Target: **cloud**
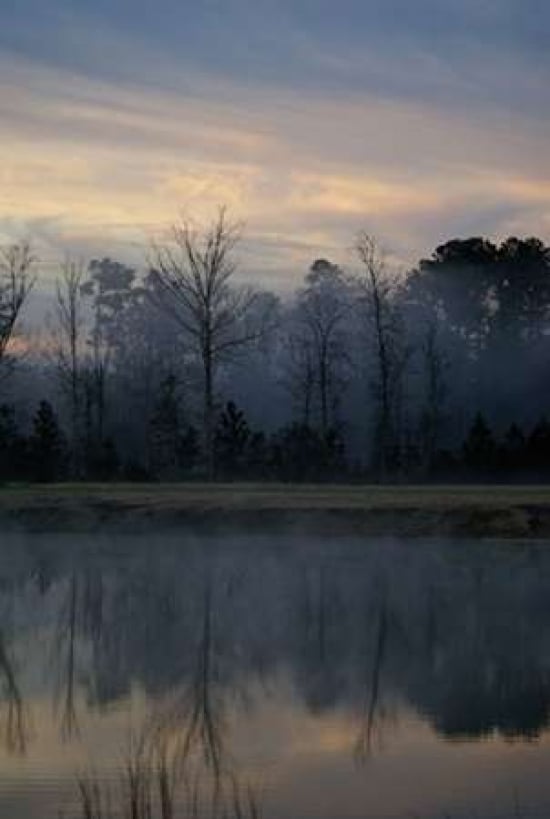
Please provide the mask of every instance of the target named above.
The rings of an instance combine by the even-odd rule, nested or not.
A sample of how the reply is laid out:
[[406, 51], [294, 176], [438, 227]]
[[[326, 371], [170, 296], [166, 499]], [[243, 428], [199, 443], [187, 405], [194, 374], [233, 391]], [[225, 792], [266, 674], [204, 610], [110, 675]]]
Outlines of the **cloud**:
[[337, 7], [328, 0], [206, 0], [191, 7], [176, 0], [163, 0], [162, 10], [151, 0], [87, 0], [54, 0], [46, 5], [40, 0], [22, 0], [4, 12], [4, 25], [0, 31], [0, 47], [29, 58], [111, 82], [129, 82], [187, 92], [195, 74], [225, 77], [233, 82], [301, 89], [308, 93], [340, 92], [361, 94], [368, 93], [400, 99], [415, 98], [453, 107], [495, 105], [505, 109], [535, 113], [548, 96], [546, 80], [550, 64], [544, 33], [549, 28], [550, 12], [543, 0], [341, 0]]
[[[48, 9], [25, 0], [0, 32], [0, 231], [5, 236], [36, 232], [50, 260], [63, 251], [119, 254], [138, 264], [149, 240], [182, 212], [204, 221], [223, 200], [246, 225], [245, 269], [277, 284], [296, 281], [316, 255], [346, 255], [360, 226], [374, 231], [406, 265], [450, 235], [469, 232], [501, 235], [507, 231], [549, 234], [550, 221], [550, 173], [548, 169], [547, 54], [541, 51], [536, 28], [515, 0], [431, 0], [343, 1], [336, 10], [326, 0], [205, 2], [191, 12], [182, 4], [166, 0], [162, 16], [153, 2], [48, 3]], [[534, 0], [526, 3], [543, 17], [549, 13]]]

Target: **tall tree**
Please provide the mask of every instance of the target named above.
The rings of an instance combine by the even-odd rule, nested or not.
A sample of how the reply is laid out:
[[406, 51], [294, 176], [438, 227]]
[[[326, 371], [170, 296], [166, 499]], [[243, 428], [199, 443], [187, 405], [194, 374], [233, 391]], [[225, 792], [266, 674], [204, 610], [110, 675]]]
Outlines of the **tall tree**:
[[537, 238], [519, 239], [511, 236], [499, 246], [479, 236], [467, 239], [454, 239], [438, 247], [430, 258], [421, 260], [418, 267], [409, 278], [408, 289], [411, 297], [431, 306], [466, 343], [473, 358], [478, 358], [487, 347], [495, 343], [501, 344], [503, 338], [519, 345], [543, 333], [550, 318], [550, 248]]
[[88, 353], [84, 375], [85, 409], [88, 449], [101, 445], [105, 438], [108, 412], [108, 382], [114, 355], [119, 343], [119, 330], [124, 312], [132, 301], [135, 272], [132, 268], [109, 258], [98, 260], [92, 260], [88, 268], [88, 277], [81, 287], [81, 293], [89, 300], [90, 324], [90, 333], [87, 341]]
[[413, 271], [408, 281], [409, 297], [431, 307], [437, 317], [444, 320], [466, 343], [471, 357], [476, 358], [484, 346], [489, 329], [491, 313], [494, 307], [491, 297], [498, 257], [498, 248], [489, 240], [479, 237], [463, 240], [455, 239], [437, 247], [430, 258], [421, 260], [417, 269]]
[[[407, 296], [411, 304], [419, 306], [444, 328], [445, 342], [455, 370], [463, 369], [463, 378], [456, 378], [464, 403], [471, 404], [472, 400], [487, 413], [527, 420], [526, 408], [544, 376], [543, 364], [550, 320], [550, 249], [536, 238], [519, 239], [511, 237], [499, 245], [481, 237], [454, 239], [438, 247], [429, 259], [423, 259], [408, 279]], [[513, 368], [522, 382], [516, 389], [510, 389], [509, 373]]]
[[232, 281], [236, 268], [234, 251], [240, 237], [240, 225], [228, 221], [225, 208], [220, 208], [216, 218], [204, 231], [197, 231], [186, 221], [173, 225], [170, 242], [153, 246], [154, 275], [159, 285], [160, 298], [157, 304], [183, 329], [199, 359], [202, 371], [203, 391], [203, 428], [206, 471], [209, 480], [214, 477], [214, 442], [216, 377], [220, 364], [228, 357], [259, 341], [268, 328], [273, 309], [272, 300], [262, 300], [260, 292], [249, 286], [236, 286]]
[[294, 368], [290, 382], [295, 389], [299, 385], [305, 392], [303, 403], [308, 410], [303, 419], [305, 423], [309, 423], [311, 400], [315, 396], [318, 422], [322, 435], [326, 435], [335, 422], [336, 408], [346, 382], [346, 370], [348, 365], [346, 319], [351, 307], [350, 287], [342, 270], [336, 265], [324, 259], [315, 261], [305, 279], [305, 286], [299, 291], [293, 315], [293, 330], [291, 336], [291, 349], [294, 354], [290, 362]]
[[403, 319], [397, 300], [398, 284], [395, 277], [388, 268], [375, 239], [363, 231], [358, 237], [355, 249], [362, 268], [355, 280], [358, 290], [358, 304], [370, 347], [374, 356], [375, 370], [371, 383], [375, 400], [374, 463], [382, 480], [395, 465], [399, 443], [399, 428], [402, 392], [402, 379], [410, 353], [410, 348], [406, 341]]
[[511, 236], [498, 247], [497, 271], [494, 286], [494, 298], [497, 307], [493, 315], [493, 331], [500, 339], [513, 340], [517, 344], [524, 346], [538, 339], [546, 333], [550, 319], [550, 248], [537, 238], [519, 239]]
[[310, 427], [312, 419], [312, 411], [315, 386], [315, 370], [313, 349], [311, 340], [307, 335], [292, 328], [288, 333], [284, 341], [283, 356], [283, 372], [281, 383], [287, 391], [292, 401], [294, 411], [297, 412], [300, 425]]
[[62, 392], [68, 400], [70, 409], [72, 473], [77, 476], [81, 467], [79, 454], [82, 441], [82, 370], [81, 359], [83, 350], [84, 317], [82, 289], [85, 273], [83, 263], [66, 260], [56, 284], [56, 301], [57, 337], [56, 362]]
[[443, 428], [445, 421], [445, 403], [448, 393], [446, 374], [448, 367], [448, 361], [439, 339], [439, 326], [435, 320], [431, 320], [428, 324], [421, 347], [421, 352], [424, 375], [424, 397], [420, 423], [420, 433], [422, 457], [424, 468], [429, 471], [433, 467], [436, 455], [441, 444]]

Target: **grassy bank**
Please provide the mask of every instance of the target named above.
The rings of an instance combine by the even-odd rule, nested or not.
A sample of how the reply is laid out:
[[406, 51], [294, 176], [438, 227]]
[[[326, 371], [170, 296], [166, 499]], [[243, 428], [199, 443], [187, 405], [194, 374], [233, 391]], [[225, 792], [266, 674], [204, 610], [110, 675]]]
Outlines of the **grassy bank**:
[[0, 489], [0, 527], [40, 531], [64, 528], [80, 531], [111, 529], [126, 531], [154, 530], [184, 526], [207, 531], [226, 531], [229, 527], [273, 531], [296, 528], [319, 533], [416, 536], [550, 537], [550, 486], [343, 486], [248, 484], [58, 484], [38, 486], [6, 486]]

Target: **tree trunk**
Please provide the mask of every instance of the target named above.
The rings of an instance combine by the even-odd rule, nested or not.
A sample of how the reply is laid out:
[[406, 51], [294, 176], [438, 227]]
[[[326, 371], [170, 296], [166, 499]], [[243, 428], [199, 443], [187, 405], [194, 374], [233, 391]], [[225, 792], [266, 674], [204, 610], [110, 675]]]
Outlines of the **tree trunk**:
[[204, 425], [205, 455], [207, 478], [209, 481], [213, 481], [215, 476], [214, 451], [214, 434], [213, 425], [214, 421], [213, 390], [213, 374], [212, 355], [210, 350], [206, 350], [204, 358]]
[[328, 427], [328, 387], [327, 364], [327, 356], [326, 351], [324, 348], [321, 352], [320, 363], [320, 388], [321, 410], [321, 431], [324, 439], [326, 438]]

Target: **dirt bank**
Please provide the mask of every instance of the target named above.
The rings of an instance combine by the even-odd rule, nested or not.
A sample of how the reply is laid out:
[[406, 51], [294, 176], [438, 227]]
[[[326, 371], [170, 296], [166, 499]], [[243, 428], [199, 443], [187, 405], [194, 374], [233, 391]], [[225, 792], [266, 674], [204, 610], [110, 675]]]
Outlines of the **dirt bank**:
[[503, 486], [412, 487], [386, 486], [311, 486], [236, 484], [202, 485], [133, 485], [66, 484], [53, 486], [7, 487], [0, 489], [0, 530], [53, 531], [63, 529], [84, 532], [107, 530], [135, 532], [188, 527], [196, 530], [222, 533], [230, 528], [273, 532], [299, 529], [310, 533], [415, 536], [550, 538], [550, 487], [536, 486], [513, 487]]

